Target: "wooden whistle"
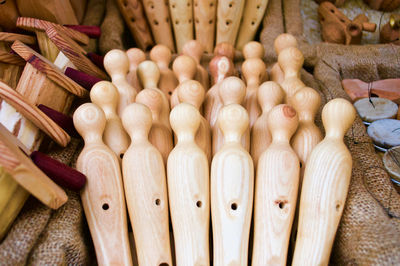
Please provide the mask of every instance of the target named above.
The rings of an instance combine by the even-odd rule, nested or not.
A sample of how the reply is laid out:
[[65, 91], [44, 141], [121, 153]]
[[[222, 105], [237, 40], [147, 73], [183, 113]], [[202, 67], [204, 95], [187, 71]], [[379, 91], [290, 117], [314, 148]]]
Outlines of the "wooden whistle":
[[272, 142], [268, 148], [261, 154], [257, 169], [255, 200], [254, 227], [254, 239], [252, 265], [286, 265], [290, 234], [296, 208], [300, 169], [299, 164], [299, 160], [295, 152], [290, 145], [290, 139], [297, 129], [298, 123], [298, 117], [296, 111], [288, 105], [281, 104], [274, 107], [268, 114], [268, 126], [272, 136]]
[[136, 94], [136, 90], [129, 84], [127, 80], [127, 76], [129, 69], [129, 60], [127, 55], [124, 51], [117, 49], [113, 49], [106, 54], [104, 59], [104, 63], [105, 69], [110, 76], [112, 80], [112, 82], [118, 90], [119, 94], [119, 99], [118, 106], [117, 110], [118, 116], [121, 116], [124, 108], [135, 101]]
[[[275, 39], [274, 44], [274, 49], [278, 57], [279, 57], [280, 52], [287, 48], [292, 47], [298, 47], [298, 44], [296, 39], [293, 35], [286, 33], [282, 33], [284, 34], [281, 34]], [[284, 79], [284, 74], [278, 62], [276, 62], [273, 66], [270, 71], [270, 75], [271, 81], [277, 82], [279, 84], [283, 83]]]
[[224, 143], [220, 151], [214, 156], [211, 167], [211, 204], [213, 240], [213, 257], [214, 265], [247, 265], [248, 259], [248, 245], [253, 203], [254, 169], [252, 160], [248, 152], [242, 147], [241, 140], [243, 134], [249, 126], [249, 117], [245, 109], [241, 106], [237, 104], [232, 104], [222, 108], [219, 113], [218, 120], [218, 125], [223, 133], [224, 137]]
[[328, 265], [331, 251], [337, 229], [344, 207], [349, 186], [352, 168], [352, 158], [350, 153], [343, 141], [344, 135], [353, 123], [356, 113], [354, 108], [350, 102], [341, 98], [337, 98], [328, 102], [324, 107], [322, 113], [322, 119], [326, 133], [325, 137], [313, 150], [307, 161], [301, 193], [298, 231], [292, 265]]
[[126, 77], [128, 82], [136, 91], [138, 93], [143, 89], [138, 79], [137, 74], [137, 68], [140, 63], [146, 60], [146, 56], [144, 52], [141, 49], [137, 48], [131, 48], [126, 51], [126, 55], [128, 56], [129, 62], [129, 71]]
[[157, 44], [159, 45], [154, 46], [150, 52], [150, 59], [156, 63], [160, 71], [161, 77], [160, 75], [159, 88], [162, 92], [163, 91], [169, 102], [173, 92], [179, 83], [173, 71], [169, 67], [172, 58], [172, 54], [170, 49], [166, 46], [161, 44]]
[[125, 108], [122, 116], [122, 120], [124, 127], [129, 134], [132, 141], [122, 160], [123, 179], [128, 210], [134, 234], [136, 250], [138, 255], [138, 261], [140, 265], [172, 265], [169, 231], [168, 203], [166, 177], [164, 164], [160, 152], [149, 142], [148, 137], [149, 132], [152, 125], [152, 113], [148, 108], [140, 104], [134, 103]]
[[195, 142], [195, 135], [201, 122], [201, 115], [195, 107], [189, 104], [181, 103], [171, 111], [170, 118], [172, 128], [177, 136], [178, 141], [175, 147], [171, 152], [168, 158], [167, 170], [168, 182], [168, 189], [171, 217], [175, 242], [176, 265], [210, 265], [209, 246], [210, 199], [209, 190], [209, 168], [206, 156], [204, 152]]
[[202, 85], [206, 92], [209, 88], [209, 76], [207, 71], [201, 64], [201, 59], [204, 52], [204, 49], [200, 41], [195, 40], [191, 40], [187, 42], [186, 42], [182, 49], [183, 54], [191, 57], [196, 61], [197, 69], [195, 77], [195, 80], [199, 81]]
[[103, 141], [116, 155], [121, 160], [124, 154], [128, 147], [130, 142], [129, 137], [125, 131], [122, 125], [121, 119], [117, 114], [117, 105], [119, 100], [119, 96], [117, 88], [110, 82], [106, 81], [100, 81], [94, 85], [90, 92], [90, 98], [92, 102], [102, 109], [105, 115], [106, 119], [106, 124], [103, 135]]
[[275, 82], [271, 81], [267, 81], [260, 85], [258, 90], [257, 95], [258, 102], [262, 110], [262, 114], [258, 117], [251, 130], [251, 155], [256, 169], [261, 154], [271, 145], [272, 137], [268, 125], [268, 115], [272, 108], [277, 105], [283, 102], [284, 97], [284, 93], [280, 86]]
[[199, 41], [204, 48], [207, 53], [213, 53], [215, 30], [216, 16], [217, 0], [195, 0], [193, 10], [194, 14], [195, 26], [196, 40]]
[[[193, 80], [197, 72], [197, 65], [195, 60], [190, 56], [185, 55], [181, 55], [176, 58], [173, 63], [172, 68], [179, 82], [179, 84], [187, 80]], [[172, 94], [170, 100], [171, 109], [175, 107], [179, 103], [179, 99], [177, 93], [178, 93], [176, 89], [175, 89]]]
[[182, 50], [185, 43], [194, 38], [193, 27], [193, 15], [192, 0], [179, 0], [181, 1], [173, 0], [169, 0], [169, 6], [172, 22], [176, 44], [177, 51], [179, 54], [182, 53]]
[[78, 158], [76, 166], [78, 170], [87, 176], [87, 183], [81, 194], [82, 203], [95, 248], [97, 260], [100, 265], [132, 265], [132, 261], [128, 238], [127, 218], [123, 185], [120, 166], [117, 156], [102, 142], [102, 136], [106, 123], [106, 119], [102, 110], [94, 104], [90, 103], [85, 103], [78, 108], [73, 115], [74, 125], [85, 141], [85, 145]]
[[228, 0], [218, 0], [217, 18], [216, 41], [217, 44], [221, 42], [227, 42], [234, 46], [235, 44], [241, 20], [244, 7], [246, 1], [242, 0], [226, 1]]

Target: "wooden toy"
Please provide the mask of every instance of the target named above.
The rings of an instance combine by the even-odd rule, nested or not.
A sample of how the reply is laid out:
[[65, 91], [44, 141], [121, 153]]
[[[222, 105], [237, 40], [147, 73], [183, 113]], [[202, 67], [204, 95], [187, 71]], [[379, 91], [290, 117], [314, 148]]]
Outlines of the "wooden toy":
[[81, 194], [81, 198], [84, 210], [95, 248], [97, 261], [99, 265], [109, 265], [113, 264], [124, 265], [132, 265], [131, 254], [128, 239], [127, 217], [121, 171], [117, 156], [102, 142], [102, 136], [106, 123], [105, 115], [101, 109], [94, 104], [90, 103], [85, 103], [79, 107], [75, 112], [73, 118], [76, 129], [85, 141], [85, 145], [77, 160], [76, 168], [87, 176], [87, 183]]
[[396, 9], [400, 6], [400, 1], [398, 0], [364, 0], [365, 3], [369, 5], [372, 9], [388, 12], [390, 12]]
[[246, 1], [240, 0], [230, 1], [223, 0], [219, 1], [218, 0], [217, 18], [216, 39], [216, 43], [227, 42], [234, 46], [235, 44], [242, 16], [244, 7]]
[[161, 44], [167, 46], [171, 51], [175, 51], [174, 45], [174, 41], [171, 28], [170, 18], [168, 6], [165, 1], [159, 1], [143, 0], [143, 5], [154, 39], [156, 44]]
[[322, 119], [326, 133], [325, 137], [313, 150], [307, 161], [301, 193], [298, 231], [292, 265], [328, 265], [329, 259], [336, 231], [344, 208], [350, 180], [352, 168], [352, 160], [351, 155], [343, 141], [344, 135], [353, 123], [356, 113], [354, 108], [350, 102], [341, 98], [337, 98], [328, 102], [324, 107], [322, 113]]
[[[275, 39], [274, 44], [274, 49], [278, 57], [281, 52], [282, 51], [287, 48], [292, 47], [298, 47], [298, 44], [296, 39], [293, 35], [286, 33], [282, 33], [284, 34], [281, 34]], [[276, 62], [273, 66], [270, 71], [270, 75], [271, 81], [277, 82], [279, 84], [283, 83], [284, 79], [284, 74], [278, 62]]]
[[121, 119], [117, 114], [117, 105], [119, 100], [119, 96], [117, 88], [110, 82], [106, 81], [100, 81], [94, 85], [90, 93], [90, 98], [92, 102], [102, 109], [105, 115], [106, 119], [106, 124], [103, 135], [103, 140], [106, 145], [115, 153], [118, 158], [122, 159], [123, 156], [128, 147], [130, 142], [129, 137], [125, 131], [122, 125]]
[[236, 44], [237, 49], [241, 50], [245, 44], [253, 40], [255, 36], [261, 22], [264, 16], [264, 14], [268, 4], [268, 1], [254, 0], [246, 1], [243, 13], [242, 21], [241, 21], [238, 35], [237, 39]]
[[[193, 80], [197, 72], [197, 67], [196, 62], [192, 57], [185, 55], [181, 55], [176, 58], [173, 63], [172, 68], [179, 82], [179, 84], [187, 80]], [[171, 109], [175, 107], [179, 102], [178, 96], [177, 94], [177, 90], [175, 89], [172, 94], [170, 100]]]
[[118, 90], [119, 94], [119, 99], [118, 106], [117, 110], [118, 116], [121, 116], [124, 108], [135, 101], [136, 94], [136, 90], [129, 84], [126, 77], [129, 70], [129, 60], [127, 55], [123, 50], [113, 49], [106, 54], [104, 60], [105, 69], [110, 76], [112, 80], [112, 82]]
[[400, 160], [399, 154], [400, 156], [399, 146], [398, 146], [390, 148], [386, 151], [382, 159], [385, 167], [390, 176], [395, 180], [400, 182], [400, 171], [399, 158]]
[[400, 38], [400, 15], [398, 14], [391, 14], [389, 22], [382, 27], [380, 31], [380, 43], [391, 43], [396, 45], [400, 45], [399, 36]]
[[235, 54], [235, 49], [233, 45], [227, 42], [221, 42], [217, 44], [216, 45], [214, 49], [214, 56], [223, 56], [227, 57], [233, 62], [234, 62]]
[[150, 59], [155, 62], [156, 62], [161, 74], [159, 83], [159, 87], [161, 91], [163, 91], [169, 102], [173, 92], [179, 83], [173, 71], [169, 67], [170, 62], [172, 57], [171, 50], [167, 47], [163, 45], [159, 44], [159, 45], [154, 46], [150, 52]]
[[248, 259], [248, 246], [253, 203], [254, 172], [254, 168], [252, 160], [249, 154], [241, 145], [241, 137], [249, 126], [249, 117], [245, 109], [241, 106], [237, 104], [232, 104], [222, 108], [219, 113], [218, 120], [218, 125], [224, 135], [224, 143], [220, 151], [214, 156], [211, 167], [211, 203], [213, 242], [213, 259], [214, 265], [247, 265]]
[[199, 81], [202, 85], [206, 92], [209, 88], [209, 76], [207, 71], [201, 64], [201, 58], [204, 52], [204, 49], [201, 44], [200, 41], [195, 40], [191, 40], [186, 43], [185, 44], [182, 49], [183, 54], [184, 54], [191, 57], [195, 60], [197, 65], [197, 69], [195, 77], [195, 80]]
[[400, 146], [400, 134], [399, 130], [400, 126], [400, 121], [395, 119], [383, 119], [372, 122], [367, 129], [367, 133], [371, 138], [376, 146], [380, 148], [387, 149], [396, 146]]
[[[201, 84], [197, 81], [193, 80], [187, 80], [182, 83], [177, 87], [179, 102], [184, 103], [188, 103], [196, 107], [200, 111], [203, 102], [205, 97], [205, 91]], [[211, 157], [212, 153], [211, 148], [211, 132], [210, 127], [206, 119], [201, 115], [201, 120], [199, 128], [196, 133], [195, 139], [196, 143], [205, 153], [208, 159], [208, 162], [211, 163]]]
[[132, 142], [125, 154], [122, 163], [123, 178], [127, 205], [134, 234], [135, 240], [135, 244], [138, 256], [138, 261], [140, 265], [172, 265], [169, 231], [168, 203], [166, 177], [164, 164], [160, 153], [148, 140], [149, 131], [152, 126], [152, 113], [148, 108], [140, 104], [134, 103], [125, 108], [122, 117], [122, 121], [125, 128], [131, 137]]
[[361, 44], [362, 35], [363, 31], [375, 32], [376, 28], [376, 23], [370, 23], [367, 17], [363, 14], [358, 15], [352, 20], [348, 19], [345, 15], [330, 2], [324, 2], [319, 5], [318, 11], [319, 19], [322, 28], [321, 35], [322, 39], [326, 42], [333, 43], [349, 45], [350, 44]]
[[257, 92], [263, 76], [266, 75], [266, 67], [264, 63], [261, 59], [257, 58], [251, 58], [245, 60], [242, 65], [242, 73], [245, 78], [247, 82], [246, 95], [244, 102], [244, 106], [249, 113], [250, 121], [250, 130], [257, 119], [261, 114], [261, 109], [259, 104], [257, 100]]
[[178, 54], [182, 53], [182, 50], [185, 43], [194, 38], [193, 25], [193, 15], [192, 0], [183, 0], [179, 1], [175, 0], [170, 0], [169, 3], [170, 12], [174, 31], [175, 41]]
[[146, 20], [143, 9], [142, 2], [138, 0], [117, 0], [116, 2], [123, 17], [131, 33], [134, 38], [136, 43], [142, 50], [146, 50], [154, 44], [149, 27]]
[[262, 154], [259, 160], [257, 171], [255, 196], [254, 227], [254, 237], [252, 265], [286, 265], [290, 234], [296, 208], [300, 169], [299, 160], [295, 152], [290, 145], [290, 139], [296, 130], [298, 123], [298, 117], [296, 111], [288, 105], [281, 104], [274, 107], [268, 114], [268, 127], [272, 136], [272, 141], [270, 145]]
[[128, 56], [129, 62], [129, 71], [126, 77], [128, 82], [136, 91], [138, 93], [143, 89], [138, 79], [137, 74], [137, 68], [140, 63], [146, 60], [146, 56], [144, 52], [138, 48], [131, 48], [126, 51], [126, 55]]
[[9, 0], [3, 2], [0, 11], [0, 25], [3, 29], [8, 31], [15, 30], [16, 28], [16, 24], [15, 24], [19, 16], [20, 16], [15, 3], [15, 0]]
[[216, 21], [216, 16], [217, 0], [198, 0], [194, 2], [193, 13], [194, 13], [196, 40], [198, 40], [204, 48], [207, 53], [212, 53], [214, 46], [215, 27]]
[[201, 115], [195, 107], [189, 104], [181, 103], [171, 111], [170, 118], [172, 128], [177, 136], [178, 141], [175, 147], [169, 155], [167, 167], [169, 203], [175, 243], [176, 265], [210, 265], [209, 244], [210, 203], [209, 186], [209, 168], [206, 155], [195, 142], [195, 135], [201, 120]]
[[373, 122], [377, 120], [384, 119], [396, 118], [399, 107], [393, 102], [389, 100], [384, 98], [374, 97], [369, 98], [364, 98], [359, 100], [354, 103], [354, 107], [356, 108], [357, 112], [363, 121], [368, 122]]
[[[253, 41], [246, 43], [243, 47], [242, 52], [245, 59], [246, 60], [252, 58], [258, 58], [262, 60], [263, 60], [265, 52], [263, 45], [260, 42]], [[269, 73], [265, 72], [262, 77], [261, 80], [263, 82], [268, 80], [268, 74]]]
[[258, 161], [261, 155], [269, 146], [271, 144], [272, 138], [268, 125], [268, 114], [273, 107], [283, 102], [284, 97], [284, 93], [280, 86], [275, 82], [271, 81], [267, 81], [260, 85], [258, 90], [257, 95], [258, 102], [262, 110], [262, 114], [258, 117], [251, 130], [251, 155], [256, 169], [257, 167]]

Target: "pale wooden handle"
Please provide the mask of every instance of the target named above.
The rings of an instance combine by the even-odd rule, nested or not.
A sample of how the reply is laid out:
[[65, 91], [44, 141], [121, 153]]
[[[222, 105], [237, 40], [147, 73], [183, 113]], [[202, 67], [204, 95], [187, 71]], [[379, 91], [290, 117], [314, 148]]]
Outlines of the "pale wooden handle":
[[217, 22], [216, 45], [222, 42], [226, 42], [234, 46], [239, 28], [245, 3], [247, 1], [241, 0], [228, 1], [226, 0], [218, 1]]
[[187, 41], [192, 40], [194, 36], [193, 31], [193, 17], [192, 0], [183, 0], [179, 1], [175, 0], [171, 0], [169, 3], [170, 10], [172, 22], [174, 30], [176, 42], [176, 45], [178, 53], [181, 53], [184, 45]]
[[195, 28], [196, 36], [196, 40], [200, 42], [203, 46], [206, 52], [212, 54], [214, 47], [215, 25], [216, 21], [216, 16], [217, 0], [198, 0], [195, 2], [194, 9]]

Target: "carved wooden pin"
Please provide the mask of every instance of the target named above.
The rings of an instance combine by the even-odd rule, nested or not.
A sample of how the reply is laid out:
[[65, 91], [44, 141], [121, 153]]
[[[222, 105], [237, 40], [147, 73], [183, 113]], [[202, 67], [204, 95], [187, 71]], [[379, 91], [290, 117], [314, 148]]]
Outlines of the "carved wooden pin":
[[[181, 55], [176, 58], [173, 63], [172, 67], [173, 71], [178, 79], [179, 83], [181, 83], [187, 80], [193, 80], [197, 72], [197, 66], [196, 62], [192, 57], [185, 55]], [[177, 90], [175, 89], [172, 94], [171, 98], [170, 99], [171, 108], [174, 108], [178, 103], [179, 105], [179, 99], [177, 94]]]
[[138, 79], [137, 74], [137, 68], [140, 63], [146, 60], [146, 56], [144, 52], [141, 49], [137, 48], [131, 48], [126, 51], [129, 61], [129, 71], [127, 75], [127, 80], [128, 82], [136, 91], [138, 93], [143, 89]]

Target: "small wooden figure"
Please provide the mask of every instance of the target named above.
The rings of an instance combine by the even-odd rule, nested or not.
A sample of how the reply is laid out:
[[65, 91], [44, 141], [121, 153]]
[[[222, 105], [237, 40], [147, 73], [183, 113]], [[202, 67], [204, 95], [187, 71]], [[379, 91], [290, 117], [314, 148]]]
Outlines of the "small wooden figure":
[[184, 55], [190, 56], [191, 57], [195, 60], [197, 65], [197, 69], [195, 77], [195, 80], [199, 81], [207, 92], [208, 88], [209, 90], [209, 76], [207, 71], [201, 64], [201, 58], [204, 52], [204, 49], [199, 41], [195, 40], [191, 40], [186, 43], [185, 44], [182, 49]]
[[[187, 80], [193, 80], [197, 72], [197, 65], [195, 60], [190, 56], [185, 55], [181, 55], [176, 58], [173, 63], [172, 67], [173, 71], [178, 79], [179, 83], [179, 84]], [[179, 102], [178, 96], [177, 94], [177, 90], [175, 89], [172, 94], [172, 95], [170, 99], [171, 109], [175, 107]]]
[[140, 63], [146, 60], [146, 56], [144, 52], [141, 49], [137, 48], [131, 48], [126, 51], [126, 55], [128, 56], [129, 62], [129, 71], [126, 77], [128, 82], [136, 91], [138, 93], [143, 89], [138, 79], [137, 74], [137, 68]]
[[[298, 44], [296, 38], [292, 35], [288, 33], [284, 33], [282, 34], [281, 34], [275, 39], [274, 44], [274, 49], [278, 57], [281, 52], [282, 51], [287, 48], [292, 47], [298, 47]], [[271, 81], [277, 82], [278, 84], [282, 84], [284, 80], [284, 74], [278, 62], [276, 62], [273, 66], [270, 71], [270, 75]]]
[[[263, 45], [260, 42], [253, 41], [246, 43], [243, 47], [242, 52], [245, 59], [245, 60], [253, 58], [258, 58], [262, 60], [264, 59], [265, 50]], [[263, 82], [268, 80], [268, 74], [269, 73], [265, 72], [261, 80]]]
[[201, 43], [204, 48], [206, 52], [211, 54], [213, 52], [215, 31], [216, 18], [217, 0], [198, 0], [194, 1], [194, 5], [193, 10], [194, 14], [195, 26], [196, 39]]
[[234, 62], [235, 54], [235, 49], [233, 45], [227, 42], [221, 42], [217, 44], [216, 45], [214, 49], [214, 56], [225, 56], [229, 58], [232, 62]]
[[179, 54], [182, 53], [182, 50], [185, 43], [194, 38], [193, 25], [193, 15], [192, 0], [183, 0], [179, 1], [175, 0], [170, 0], [169, 5], [172, 22], [176, 44], [177, 51]]

